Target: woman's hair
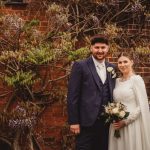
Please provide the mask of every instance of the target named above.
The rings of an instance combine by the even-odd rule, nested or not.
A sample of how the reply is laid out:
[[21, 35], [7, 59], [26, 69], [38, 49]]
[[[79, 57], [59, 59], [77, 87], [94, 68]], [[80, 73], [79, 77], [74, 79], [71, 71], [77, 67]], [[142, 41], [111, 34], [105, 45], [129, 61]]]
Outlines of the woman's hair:
[[133, 60], [133, 55], [129, 52], [122, 52], [118, 55], [118, 59], [122, 56], [129, 58], [131, 60]]

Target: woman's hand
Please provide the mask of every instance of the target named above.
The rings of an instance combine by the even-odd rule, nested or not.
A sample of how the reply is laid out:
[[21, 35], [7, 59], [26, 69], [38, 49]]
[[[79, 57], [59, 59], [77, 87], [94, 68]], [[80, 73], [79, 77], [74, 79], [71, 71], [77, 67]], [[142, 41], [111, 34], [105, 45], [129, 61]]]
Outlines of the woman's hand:
[[124, 127], [126, 125], [125, 122], [126, 121], [121, 120], [123, 121], [114, 122], [113, 124], [113, 128], [114, 126], [115, 130], [117, 130]]

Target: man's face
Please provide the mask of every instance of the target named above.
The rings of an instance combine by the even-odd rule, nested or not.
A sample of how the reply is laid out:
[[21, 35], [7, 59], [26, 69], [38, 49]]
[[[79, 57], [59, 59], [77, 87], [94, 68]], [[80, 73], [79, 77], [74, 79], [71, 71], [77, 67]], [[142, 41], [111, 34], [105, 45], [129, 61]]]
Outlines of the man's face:
[[91, 50], [93, 57], [99, 61], [103, 61], [106, 57], [109, 49], [109, 46], [107, 44], [103, 43], [96, 43], [93, 45], [91, 45]]

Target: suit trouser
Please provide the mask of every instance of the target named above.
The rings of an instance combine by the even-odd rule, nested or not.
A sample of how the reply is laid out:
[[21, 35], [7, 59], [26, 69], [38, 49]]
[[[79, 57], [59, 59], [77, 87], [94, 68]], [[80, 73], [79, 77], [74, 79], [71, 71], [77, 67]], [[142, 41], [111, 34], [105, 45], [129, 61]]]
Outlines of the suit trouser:
[[108, 139], [109, 129], [109, 125], [104, 123], [105, 122], [101, 119], [99, 119], [94, 123], [95, 124], [89, 127], [81, 127], [81, 131], [79, 135], [76, 136], [76, 150], [108, 150]]

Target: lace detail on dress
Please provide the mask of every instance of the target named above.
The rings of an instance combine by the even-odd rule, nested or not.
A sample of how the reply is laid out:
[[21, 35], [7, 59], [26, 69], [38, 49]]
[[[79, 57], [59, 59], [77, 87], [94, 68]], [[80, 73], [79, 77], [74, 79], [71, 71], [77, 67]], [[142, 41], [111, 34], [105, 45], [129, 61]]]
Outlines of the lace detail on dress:
[[141, 112], [140, 107], [137, 107], [135, 111], [131, 113], [130, 113], [129, 117], [125, 120], [124, 120], [126, 125], [128, 125], [133, 122], [139, 117]]

